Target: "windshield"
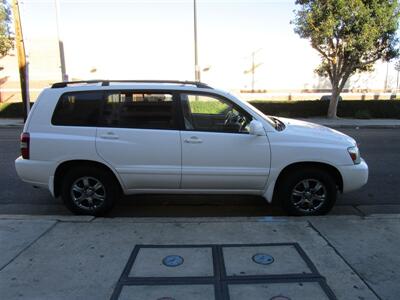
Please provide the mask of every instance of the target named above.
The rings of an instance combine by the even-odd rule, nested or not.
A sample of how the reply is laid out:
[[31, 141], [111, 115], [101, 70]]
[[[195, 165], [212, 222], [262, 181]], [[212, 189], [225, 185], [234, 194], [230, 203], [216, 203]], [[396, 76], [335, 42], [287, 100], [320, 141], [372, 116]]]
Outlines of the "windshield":
[[255, 112], [261, 117], [269, 123], [272, 127], [276, 128], [276, 121], [273, 117], [266, 115], [261, 111], [251, 104], [246, 101], [242, 100], [239, 99], [239, 98], [232, 94], [229, 95], [231, 96], [238, 100], [242, 103], [248, 107], [253, 111]]

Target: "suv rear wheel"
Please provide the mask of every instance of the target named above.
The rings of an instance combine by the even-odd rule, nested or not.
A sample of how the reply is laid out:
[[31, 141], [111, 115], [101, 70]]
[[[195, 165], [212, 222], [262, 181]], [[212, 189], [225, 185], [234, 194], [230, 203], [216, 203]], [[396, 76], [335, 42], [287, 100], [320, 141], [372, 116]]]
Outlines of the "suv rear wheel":
[[288, 174], [279, 185], [278, 197], [288, 214], [297, 216], [320, 215], [328, 213], [336, 202], [337, 190], [336, 182], [329, 173], [323, 170], [315, 168], [302, 169], [304, 170], [298, 169]]
[[109, 173], [99, 168], [91, 167], [82, 167], [69, 170], [66, 174], [62, 182], [61, 197], [66, 206], [75, 214], [86, 215], [101, 216], [110, 211], [119, 195], [118, 187]]

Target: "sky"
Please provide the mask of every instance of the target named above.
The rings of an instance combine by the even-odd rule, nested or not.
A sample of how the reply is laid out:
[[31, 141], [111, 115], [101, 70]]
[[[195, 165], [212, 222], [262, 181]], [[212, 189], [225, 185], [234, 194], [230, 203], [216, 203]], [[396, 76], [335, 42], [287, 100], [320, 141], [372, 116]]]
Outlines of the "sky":
[[[193, 0], [80, 0], [60, 0], [60, 16], [59, 21], [60, 35], [64, 43], [66, 66], [69, 78], [150, 79], [167, 79], [194, 80]], [[300, 39], [294, 32], [290, 22], [294, 17], [295, 1], [249, 0], [197, 0], [198, 48], [200, 69], [209, 68], [208, 72], [202, 72], [201, 81], [223, 88], [251, 88], [251, 76], [243, 72], [251, 67], [251, 53], [256, 50], [255, 63], [262, 63], [256, 72], [256, 88], [267, 89], [312, 88], [317, 83], [317, 78], [313, 71], [319, 61], [318, 55], [310, 46], [308, 41]], [[58, 71], [57, 26], [55, 8], [55, 0], [20, 0], [22, 25], [28, 54], [31, 58], [30, 69], [34, 76], [46, 77], [49, 69]], [[372, 85], [382, 81], [382, 66], [378, 66], [378, 74], [368, 76]], [[44, 68], [41, 62], [49, 56], [49, 63]], [[96, 73], [90, 73], [91, 69], [96, 69]]]

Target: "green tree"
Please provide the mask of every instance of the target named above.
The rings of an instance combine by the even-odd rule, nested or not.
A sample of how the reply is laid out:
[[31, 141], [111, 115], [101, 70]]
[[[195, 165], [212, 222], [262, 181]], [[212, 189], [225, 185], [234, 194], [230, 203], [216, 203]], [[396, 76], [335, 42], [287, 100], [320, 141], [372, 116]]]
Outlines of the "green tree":
[[0, 0], [0, 57], [7, 55], [7, 54], [13, 47], [13, 39], [11, 35], [11, 31], [10, 27], [11, 21], [11, 13], [10, 8], [6, 0]]
[[375, 62], [380, 59], [387, 61], [398, 56], [398, 40], [396, 36], [399, 18], [399, 0], [296, 0], [296, 5], [300, 6], [295, 12], [295, 18], [292, 22], [295, 26], [295, 32], [302, 38], [309, 39], [313, 48], [321, 55], [321, 63], [315, 71], [320, 76], [328, 77], [332, 86], [332, 94], [329, 106], [328, 117], [336, 119], [338, 98], [350, 76], [357, 72], [372, 71]]

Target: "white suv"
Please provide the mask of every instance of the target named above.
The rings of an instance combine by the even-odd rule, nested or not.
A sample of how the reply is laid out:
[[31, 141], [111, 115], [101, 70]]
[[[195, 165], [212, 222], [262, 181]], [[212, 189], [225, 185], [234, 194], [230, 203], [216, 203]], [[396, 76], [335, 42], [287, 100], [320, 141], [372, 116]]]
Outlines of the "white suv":
[[48, 188], [54, 197], [60, 196], [71, 211], [78, 214], [101, 215], [109, 211], [121, 194], [156, 193], [174, 193], [251, 194], [263, 196], [268, 202], [279, 201], [290, 215], [314, 215], [327, 213], [335, 203], [337, 191], [346, 192], [360, 188], [368, 181], [368, 166], [361, 158], [355, 140], [337, 131], [318, 125], [297, 120], [267, 116], [252, 106], [227, 93], [198, 82], [162, 81], [143, 81], [94, 81], [57, 83], [40, 94], [30, 113], [21, 136], [21, 155], [14, 164], [21, 179], [34, 185]]

